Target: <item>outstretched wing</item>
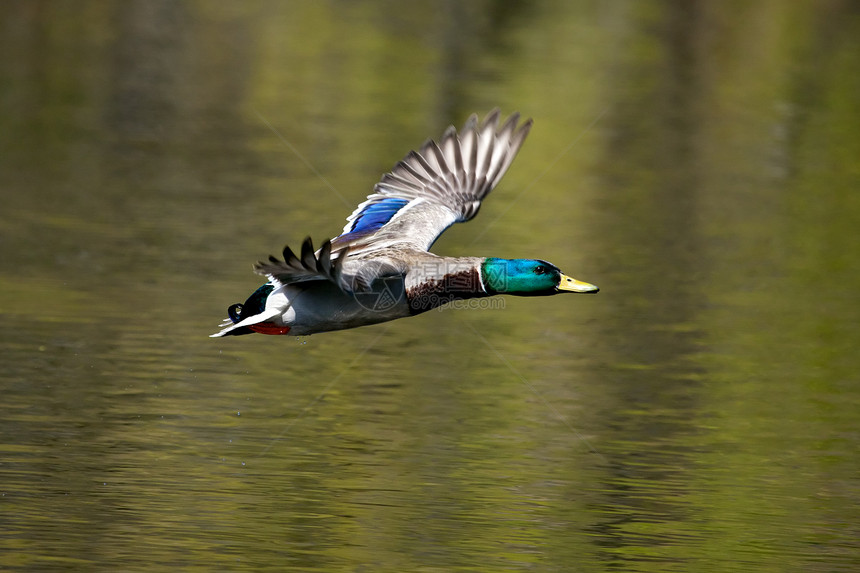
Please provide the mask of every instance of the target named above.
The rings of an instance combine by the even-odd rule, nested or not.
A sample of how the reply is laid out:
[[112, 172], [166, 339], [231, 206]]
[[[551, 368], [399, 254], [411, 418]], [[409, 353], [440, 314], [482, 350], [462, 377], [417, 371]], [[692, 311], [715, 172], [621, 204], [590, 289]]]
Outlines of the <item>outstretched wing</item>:
[[[483, 200], [502, 178], [522, 145], [532, 125], [532, 119], [520, 124], [520, 114], [514, 113], [499, 128], [500, 112], [496, 108], [479, 124], [477, 116], [473, 114], [458, 134], [453, 125], [447, 129], [438, 143], [430, 139], [417, 151], [412, 151], [376, 184], [373, 192], [349, 217], [341, 235], [327, 242], [315, 254], [310, 238], [305, 239], [298, 257], [288, 246], [283, 250], [284, 261], [271, 256], [267, 262], [257, 262], [254, 270], [278, 285], [314, 280], [330, 280], [346, 291], [363, 273], [362, 255], [370, 256], [381, 251], [402, 250], [427, 251], [442, 232], [454, 223], [468, 221], [476, 215]], [[359, 285], [369, 281], [371, 277], [356, 281]], [[344, 263], [348, 269], [348, 279], [344, 278]]]
[[348, 247], [351, 254], [393, 248], [427, 251], [442, 232], [454, 223], [468, 221], [476, 215], [483, 200], [502, 178], [522, 145], [532, 125], [531, 119], [519, 124], [519, 113], [514, 113], [499, 127], [500, 112], [495, 108], [479, 125], [477, 115], [472, 115], [458, 134], [453, 125], [447, 129], [438, 143], [430, 139], [417, 151], [412, 151], [376, 184], [374, 191], [349, 217], [341, 235], [332, 240], [333, 253]]

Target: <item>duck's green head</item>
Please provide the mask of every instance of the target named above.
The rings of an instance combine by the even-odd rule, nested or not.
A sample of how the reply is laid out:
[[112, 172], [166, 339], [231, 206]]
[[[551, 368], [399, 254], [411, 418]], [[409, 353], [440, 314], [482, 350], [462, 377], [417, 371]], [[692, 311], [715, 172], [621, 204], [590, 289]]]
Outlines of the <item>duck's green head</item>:
[[532, 259], [512, 259], [486, 258], [481, 267], [484, 286], [488, 292], [503, 294], [509, 294], [525, 296], [550, 295], [562, 292], [595, 293], [599, 290], [596, 286], [572, 278], [565, 275], [554, 265], [545, 261]]

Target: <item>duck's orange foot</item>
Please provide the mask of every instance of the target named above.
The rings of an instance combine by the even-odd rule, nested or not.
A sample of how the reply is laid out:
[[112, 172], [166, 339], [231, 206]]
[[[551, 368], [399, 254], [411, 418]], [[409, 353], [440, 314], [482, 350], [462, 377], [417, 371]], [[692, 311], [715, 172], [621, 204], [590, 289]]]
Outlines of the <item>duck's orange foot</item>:
[[266, 322], [249, 325], [248, 328], [257, 333], [269, 335], [285, 335], [290, 331], [290, 327], [286, 326], [278, 326], [274, 324]]

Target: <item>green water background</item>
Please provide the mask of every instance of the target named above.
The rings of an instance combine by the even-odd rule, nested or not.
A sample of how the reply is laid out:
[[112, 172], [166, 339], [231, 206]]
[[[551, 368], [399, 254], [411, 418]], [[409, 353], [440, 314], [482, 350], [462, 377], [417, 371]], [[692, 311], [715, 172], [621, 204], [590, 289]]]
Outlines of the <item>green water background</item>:
[[[0, 3], [0, 569], [39, 570], [455, 571], [856, 571], [860, 563], [858, 435], [860, 310], [860, 11], [853, 1], [670, 2], [180, 2], [16, 1]], [[296, 340], [289, 337], [208, 338], [226, 312], [261, 283], [250, 263], [310, 235], [319, 240], [335, 235], [381, 174], [424, 139], [496, 106], [534, 118], [535, 126], [512, 169], [473, 222], [450, 229], [433, 248], [438, 254], [542, 258], [601, 288], [600, 295], [501, 300], [501, 306], [442, 311], [383, 325]]]

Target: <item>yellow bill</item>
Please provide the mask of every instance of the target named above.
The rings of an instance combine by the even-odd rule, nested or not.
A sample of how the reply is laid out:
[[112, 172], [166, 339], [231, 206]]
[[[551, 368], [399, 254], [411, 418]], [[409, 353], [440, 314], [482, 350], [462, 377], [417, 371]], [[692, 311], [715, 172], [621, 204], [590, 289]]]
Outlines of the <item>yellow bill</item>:
[[559, 291], [565, 291], [583, 293], [595, 293], [599, 291], [598, 287], [589, 283], [584, 282], [565, 275], [561, 273], [560, 281], [557, 287]]

